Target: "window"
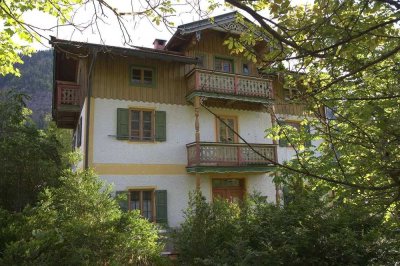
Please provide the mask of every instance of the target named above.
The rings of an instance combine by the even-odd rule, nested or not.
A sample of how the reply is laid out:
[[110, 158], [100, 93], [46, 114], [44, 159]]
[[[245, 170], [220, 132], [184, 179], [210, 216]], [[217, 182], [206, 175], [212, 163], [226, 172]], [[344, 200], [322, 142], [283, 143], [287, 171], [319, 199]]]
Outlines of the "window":
[[251, 74], [250, 73], [249, 64], [247, 63], [243, 63], [242, 66], [242, 74], [247, 75]]
[[155, 85], [155, 69], [151, 68], [133, 66], [131, 67], [130, 76], [130, 81], [132, 85], [151, 86]]
[[[217, 140], [218, 142], [227, 143], [237, 143], [237, 135], [230, 128], [235, 129], [233, 130], [237, 131], [237, 121], [236, 117], [222, 117], [224, 116], [220, 117], [222, 121], [218, 119], [217, 120]], [[226, 126], [226, 125], [226, 124], [230, 126]], [[225, 123], [222, 122], [223, 120]]]
[[229, 73], [233, 73], [233, 60], [229, 59], [225, 59], [216, 57], [215, 60], [214, 64], [214, 68], [217, 72], [218, 71]]
[[154, 221], [155, 216], [153, 215], [155, 214], [154, 209], [154, 190], [130, 190], [128, 194], [128, 209], [131, 210], [139, 210], [142, 216], [149, 220], [150, 221]]
[[298, 89], [292, 88], [285, 88], [284, 91], [284, 98], [285, 100], [289, 100], [296, 99], [300, 94]]
[[166, 141], [166, 111], [158, 111], [142, 109], [133, 109], [117, 108], [117, 139], [121, 140], [142, 141]]
[[121, 210], [125, 211], [132, 210], [139, 210], [142, 216], [146, 218], [151, 221], [166, 225], [168, 224], [167, 199], [167, 190], [141, 189], [132, 189], [128, 191], [116, 191], [116, 199], [120, 206]]
[[150, 141], [154, 140], [154, 133], [153, 135], [154, 129], [154, 111], [150, 110], [130, 110], [130, 138], [131, 140], [142, 141]]

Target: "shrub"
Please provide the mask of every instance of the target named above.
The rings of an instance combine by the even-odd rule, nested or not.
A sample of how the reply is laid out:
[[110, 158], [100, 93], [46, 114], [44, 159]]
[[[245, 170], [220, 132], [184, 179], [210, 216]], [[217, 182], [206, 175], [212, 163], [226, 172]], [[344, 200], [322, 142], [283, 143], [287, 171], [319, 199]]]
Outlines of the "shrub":
[[191, 193], [189, 206], [185, 213], [185, 221], [179, 231], [175, 234], [177, 248], [180, 254], [181, 263], [187, 265], [350, 265], [389, 264], [399, 261], [399, 234], [395, 233], [384, 219], [383, 215], [372, 215], [368, 210], [368, 206], [353, 206], [349, 204], [329, 204], [323, 201], [319, 195], [311, 194], [298, 196], [295, 201], [282, 208], [266, 202], [266, 199], [255, 195], [249, 197], [240, 205], [218, 200], [208, 204], [200, 193]]
[[8, 224], [8, 230], [14, 232], [17, 240], [9, 242], [4, 251], [0, 264], [5, 265], [92, 265], [96, 264], [105, 265], [118, 265], [133, 264], [148, 265], [160, 262], [160, 255], [162, 248], [158, 241], [157, 227], [143, 218], [136, 212], [123, 213], [110, 195], [110, 189], [106, 188], [91, 171], [74, 173], [68, 172], [60, 179], [62, 184], [56, 188], [49, 188], [41, 194], [39, 204], [35, 207], [25, 209], [20, 221]]

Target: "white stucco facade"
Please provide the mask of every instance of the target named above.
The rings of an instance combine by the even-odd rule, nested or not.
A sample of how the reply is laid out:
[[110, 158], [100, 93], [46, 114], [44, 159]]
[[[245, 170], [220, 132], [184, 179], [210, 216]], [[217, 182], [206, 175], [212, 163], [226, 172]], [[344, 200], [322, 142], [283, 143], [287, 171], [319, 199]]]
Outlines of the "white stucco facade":
[[[189, 192], [196, 189], [196, 175], [186, 173], [185, 168], [187, 161], [186, 144], [194, 142], [195, 138], [195, 115], [193, 106], [187, 105], [177, 105], [96, 98], [93, 101], [94, 105], [93, 134], [93, 166], [107, 165], [111, 169], [116, 169], [116, 173], [99, 173], [100, 177], [107, 182], [113, 184], [115, 191], [124, 191], [137, 188], [151, 188], [155, 190], [166, 190], [168, 198], [168, 218], [169, 226], [176, 227], [183, 221], [183, 210], [187, 208]], [[149, 143], [120, 140], [116, 139], [117, 117], [117, 108], [145, 108], [166, 112], [166, 127], [167, 137], [165, 142], [153, 142]], [[236, 116], [238, 123], [238, 132], [250, 143], [264, 143], [271, 144], [273, 140], [265, 138], [265, 129], [271, 126], [271, 115], [265, 112], [246, 111], [218, 108], [212, 108], [212, 111], [221, 116]], [[207, 199], [212, 200], [212, 178], [240, 178], [245, 180], [245, 188], [247, 193], [258, 192], [262, 195], [267, 197], [271, 202], [275, 202], [275, 186], [272, 180], [272, 175], [268, 173], [263, 174], [247, 173], [237, 174], [201, 174], [201, 191]], [[216, 142], [216, 117], [203, 108], [200, 111], [200, 135], [201, 141]], [[156, 170], [165, 166], [172, 166], [176, 169], [183, 169], [178, 173], [168, 173], [164, 174]], [[118, 170], [128, 165], [128, 170], [122, 173]], [[129, 172], [130, 166], [141, 171], [133, 170]], [[151, 167], [151, 174], [145, 172]]]

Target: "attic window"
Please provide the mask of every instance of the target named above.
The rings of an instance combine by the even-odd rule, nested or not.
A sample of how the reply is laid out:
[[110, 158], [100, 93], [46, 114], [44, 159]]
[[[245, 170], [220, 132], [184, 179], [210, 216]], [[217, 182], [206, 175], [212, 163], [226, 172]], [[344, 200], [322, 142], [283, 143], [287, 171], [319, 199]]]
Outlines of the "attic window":
[[133, 66], [132, 65], [130, 72], [130, 81], [131, 85], [151, 86], [155, 86], [155, 70], [152, 68]]

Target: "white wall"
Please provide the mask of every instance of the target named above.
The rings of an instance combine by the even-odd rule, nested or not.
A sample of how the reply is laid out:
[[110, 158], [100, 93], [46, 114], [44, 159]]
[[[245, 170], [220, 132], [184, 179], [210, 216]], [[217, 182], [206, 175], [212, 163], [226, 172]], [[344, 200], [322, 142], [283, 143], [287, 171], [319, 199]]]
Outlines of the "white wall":
[[[114, 191], [126, 191], [131, 188], [138, 187], [152, 187], [156, 190], [167, 190], [168, 218], [169, 227], [177, 227], [184, 221], [183, 212], [187, 207], [189, 198], [188, 196], [190, 192], [195, 190], [195, 175], [131, 175], [127, 176], [107, 175], [102, 175], [101, 178], [111, 185], [112, 183]], [[246, 179], [247, 193], [260, 192], [262, 196], [267, 196], [270, 202], [275, 202], [275, 186], [272, 181], [272, 177], [267, 174], [242, 174]], [[211, 201], [212, 197], [212, 186], [211, 177], [208, 175], [203, 175], [201, 181], [201, 190], [206, 199]]]
[[[94, 163], [124, 163], [147, 164], [187, 164], [186, 144], [193, 142], [195, 139], [195, 128], [194, 124], [195, 118], [193, 106], [188, 106], [127, 101], [95, 98], [95, 105], [94, 138]], [[167, 127], [167, 142], [145, 143], [116, 140], [117, 117], [117, 108], [128, 108], [130, 107], [142, 107], [153, 108], [160, 111], [166, 111]], [[223, 115], [238, 116], [239, 132], [249, 143], [272, 143], [271, 139], [265, 139], [265, 129], [271, 126], [271, 119], [268, 113], [217, 108], [211, 109], [219, 115]], [[214, 116], [202, 108], [200, 112], [200, 133], [201, 141], [216, 142], [216, 120]]]

